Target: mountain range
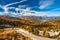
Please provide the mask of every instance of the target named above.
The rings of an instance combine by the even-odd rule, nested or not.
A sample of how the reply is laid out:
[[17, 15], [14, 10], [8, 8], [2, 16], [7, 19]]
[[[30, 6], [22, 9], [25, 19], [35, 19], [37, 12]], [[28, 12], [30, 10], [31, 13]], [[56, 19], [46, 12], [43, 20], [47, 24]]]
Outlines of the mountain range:
[[[14, 27], [24, 25], [40, 25], [48, 23], [47, 24], [47, 25], [52, 24], [52, 25], [57, 24], [58, 25], [59, 24], [60, 26], [60, 17], [42, 17], [30, 16], [22, 16], [19, 18], [7, 16], [0, 16], [0, 27]], [[44, 21], [45, 20], [47, 21]]]

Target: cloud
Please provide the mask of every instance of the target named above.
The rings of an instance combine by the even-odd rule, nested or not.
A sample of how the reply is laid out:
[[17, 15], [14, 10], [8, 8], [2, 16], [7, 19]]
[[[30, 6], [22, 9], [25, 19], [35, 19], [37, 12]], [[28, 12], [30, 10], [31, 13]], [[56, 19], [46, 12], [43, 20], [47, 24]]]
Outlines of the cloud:
[[31, 8], [27, 8], [25, 9], [21, 12], [21, 16], [41, 16], [48, 15], [44, 12], [39, 12], [32, 10], [29, 9]]
[[43, 9], [53, 4], [54, 2], [54, 0], [41, 0], [39, 3], [40, 6], [38, 7], [41, 9]]
[[60, 11], [60, 8], [55, 8], [57, 9], [53, 9], [46, 12], [50, 13], [48, 12], [53, 12], [54, 10], [54, 12], [58, 10]]
[[[31, 10], [31, 7], [27, 7], [26, 9], [23, 8], [27, 6], [25, 5], [19, 5], [18, 8], [12, 7], [7, 7], [15, 4], [21, 3], [25, 1], [28, 1], [26, 0], [22, 0], [22, 1], [11, 3], [4, 6], [1, 6], [1, 9], [2, 7], [5, 11], [1, 13], [0, 12], [1, 15], [5, 15], [14, 17], [27, 16], [42, 16], [49, 15], [45, 13], [47, 12], [40, 12], [42, 11], [38, 12], [33, 10]], [[40, 9], [44, 9], [45, 8], [53, 3], [53, 0], [44, 0], [46, 1], [42, 0], [41, 0], [40, 5]], [[8, 10], [13, 8], [16, 12], [12, 11], [12, 12]], [[18, 13], [18, 11], [19, 11], [19, 12]]]
[[[4, 16], [11, 16], [11, 17], [20, 17], [20, 16], [44, 16], [44, 15], [48, 15], [45, 12], [37, 12], [37, 11], [31, 10], [31, 7], [28, 7], [25, 9], [24, 8], [20, 8], [20, 7], [16, 8], [15, 7], [4, 7], [4, 6], [1, 6], [1, 8], [3, 8], [5, 11], [4, 12], [0, 12], [0, 15], [4, 15]], [[11, 12], [11, 11], [9, 11], [10, 8], [11, 10], [14, 9], [15, 11], [13, 11]], [[22, 5], [23, 6], [23, 5]], [[16, 12], [15, 12], [16, 11]]]
[[56, 13], [58, 12], [54, 13], [56, 12], [51, 12], [47, 14], [49, 16], [47, 17], [56, 16], [60, 16], [60, 13]]
[[53, 9], [46, 12], [48, 15], [49, 16], [59, 16], [60, 14], [60, 8], [55, 8], [57, 9]]
[[11, 3], [4, 6], [6, 7], [16, 4], [21, 3], [25, 1], [28, 1], [26, 0], [22, 0], [22, 1]]
[[4, 15], [1, 11], [0, 14], [0, 15]]

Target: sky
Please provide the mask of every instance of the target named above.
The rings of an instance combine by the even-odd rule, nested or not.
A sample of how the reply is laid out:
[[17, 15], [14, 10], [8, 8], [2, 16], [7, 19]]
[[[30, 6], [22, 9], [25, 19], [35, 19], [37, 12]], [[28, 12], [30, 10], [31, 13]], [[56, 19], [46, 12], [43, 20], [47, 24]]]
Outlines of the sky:
[[0, 15], [6, 16], [6, 15], [14, 17], [27, 16], [60, 16], [60, 0], [0, 0]]

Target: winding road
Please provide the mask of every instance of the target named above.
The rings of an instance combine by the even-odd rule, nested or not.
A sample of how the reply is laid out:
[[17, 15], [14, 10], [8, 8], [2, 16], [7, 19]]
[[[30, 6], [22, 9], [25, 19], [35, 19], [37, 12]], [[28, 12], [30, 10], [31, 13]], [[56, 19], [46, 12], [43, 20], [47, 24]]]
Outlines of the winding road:
[[18, 30], [13, 30], [16, 31], [16, 32], [21, 34], [32, 39], [33, 40], [58, 40], [56, 39], [46, 38], [34, 35], [35, 34], [29, 33], [30, 32], [23, 30], [25, 29], [20, 29]]

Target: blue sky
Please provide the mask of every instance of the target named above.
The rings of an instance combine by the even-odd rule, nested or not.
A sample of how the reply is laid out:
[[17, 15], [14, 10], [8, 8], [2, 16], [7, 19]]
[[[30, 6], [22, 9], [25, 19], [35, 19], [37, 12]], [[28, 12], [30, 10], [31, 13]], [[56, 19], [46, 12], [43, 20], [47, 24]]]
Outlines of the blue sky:
[[[23, 14], [25, 16], [29, 15], [29, 16], [33, 15], [34, 16], [60, 16], [60, 0], [0, 0], [0, 4], [1, 6], [0, 10], [0, 14], [5, 15], [5, 13], [8, 13], [7, 15], [12, 16], [17, 16], [15, 15], [19, 16], [25, 11], [27, 12]], [[18, 8], [18, 10], [20, 11], [22, 10], [19, 10], [20, 9], [24, 9], [23, 10], [22, 12], [14, 12], [17, 11], [14, 9]], [[11, 7], [15, 7], [12, 9], [10, 9], [12, 10], [7, 12], [6, 9], [8, 8], [10, 10], [9, 8]], [[11, 15], [9, 14], [11, 13]], [[19, 8], [20, 7], [22, 8]], [[2, 10], [2, 8], [3, 8], [3, 9]], [[32, 11], [33, 11], [33, 12], [32, 13]], [[4, 13], [1, 13], [2, 12]], [[9, 12], [10, 12], [10, 13], [9, 13]]]

